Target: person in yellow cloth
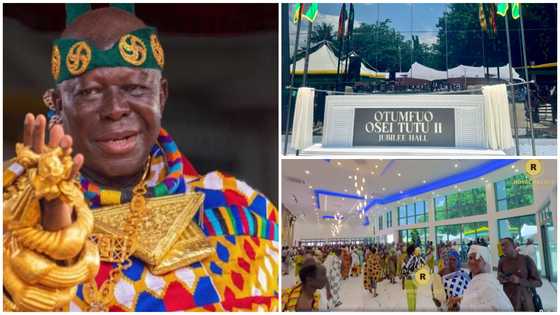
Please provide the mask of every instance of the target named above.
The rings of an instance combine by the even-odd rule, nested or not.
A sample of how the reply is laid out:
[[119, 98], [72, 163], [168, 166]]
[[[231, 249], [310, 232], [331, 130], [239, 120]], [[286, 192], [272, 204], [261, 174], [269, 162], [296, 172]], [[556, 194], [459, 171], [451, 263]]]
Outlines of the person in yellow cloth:
[[306, 264], [302, 267], [299, 273], [300, 282], [295, 285], [294, 287], [285, 289], [282, 295], [282, 311], [285, 312], [291, 311], [292, 312], [319, 311], [321, 296], [319, 290], [323, 289], [328, 284], [327, 272], [326, 267], [317, 262]]
[[67, 26], [60, 38], [53, 42], [51, 71], [57, 87], [45, 93], [44, 100], [49, 109], [49, 120], [42, 115], [27, 114], [24, 123], [24, 140], [16, 146], [16, 157], [6, 162], [4, 170], [3, 198], [3, 293], [4, 311], [275, 311], [278, 306], [278, 210], [266, 197], [240, 180], [216, 171], [205, 175], [199, 175], [160, 124], [168, 93], [168, 84], [162, 73], [165, 63], [164, 52], [156, 30], [135, 16], [132, 5], [115, 5], [94, 10], [87, 4], [67, 4]]
[[415, 278], [415, 274], [421, 267], [425, 265], [425, 262], [421, 255], [421, 249], [414, 244], [410, 244], [407, 248], [407, 254], [409, 258], [402, 268], [402, 272], [403, 274], [405, 291], [406, 291], [408, 311], [411, 312], [416, 311], [417, 285]]

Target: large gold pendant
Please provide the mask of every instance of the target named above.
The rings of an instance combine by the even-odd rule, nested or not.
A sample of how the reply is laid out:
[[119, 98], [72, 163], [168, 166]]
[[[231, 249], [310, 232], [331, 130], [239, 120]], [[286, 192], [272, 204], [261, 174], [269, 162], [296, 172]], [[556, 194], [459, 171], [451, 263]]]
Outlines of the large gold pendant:
[[[146, 205], [135, 204], [134, 206], [150, 208], [149, 212], [140, 225], [138, 233], [137, 248], [131, 253], [149, 265], [155, 272], [160, 273], [169, 270], [166, 266], [175, 268], [193, 263], [193, 258], [201, 259], [209, 255], [213, 251], [201, 230], [192, 220], [197, 211], [201, 208], [204, 200], [204, 193], [189, 193], [146, 199]], [[125, 223], [131, 205], [124, 204], [105, 207], [94, 210], [95, 225], [93, 237], [98, 239], [102, 261], [115, 262], [125, 257], [117, 253], [122, 249], [127, 241], [125, 232], [126, 228]]]

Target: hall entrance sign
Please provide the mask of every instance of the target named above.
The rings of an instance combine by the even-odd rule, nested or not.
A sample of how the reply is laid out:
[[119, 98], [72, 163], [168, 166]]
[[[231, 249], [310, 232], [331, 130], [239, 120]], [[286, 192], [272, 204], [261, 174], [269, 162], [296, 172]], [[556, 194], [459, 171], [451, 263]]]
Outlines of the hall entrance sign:
[[478, 149], [483, 150], [487, 148], [484, 126], [484, 101], [482, 95], [339, 95], [326, 97], [325, 116], [322, 144], [322, 149], [335, 148], [349, 148], [359, 148], [374, 147], [378, 148], [387, 147], [398, 147], [409, 148], [420, 147], [470, 149]]

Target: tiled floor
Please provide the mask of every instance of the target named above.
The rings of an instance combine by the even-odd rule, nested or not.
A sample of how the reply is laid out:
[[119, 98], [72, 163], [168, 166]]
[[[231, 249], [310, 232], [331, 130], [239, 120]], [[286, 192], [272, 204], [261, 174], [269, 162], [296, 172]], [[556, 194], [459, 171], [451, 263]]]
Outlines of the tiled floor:
[[[362, 276], [355, 278], [350, 278], [343, 281], [340, 294], [343, 302], [344, 303], [333, 311], [407, 311], [407, 307], [405, 291], [401, 289], [401, 283], [391, 284], [387, 279], [378, 284], [378, 296], [374, 298], [371, 294], [363, 289], [362, 280]], [[556, 292], [552, 285], [547, 280], [543, 280], [543, 286], [537, 289], [546, 311], [555, 311], [557, 305], [556, 296]], [[429, 284], [418, 288], [417, 294], [417, 311], [438, 311], [433, 302]], [[282, 288], [290, 287], [295, 284], [296, 279], [293, 272], [289, 275], [282, 276]], [[327, 310], [326, 298], [321, 298], [321, 310]], [[326, 293], [322, 291], [322, 297], [326, 297]]]

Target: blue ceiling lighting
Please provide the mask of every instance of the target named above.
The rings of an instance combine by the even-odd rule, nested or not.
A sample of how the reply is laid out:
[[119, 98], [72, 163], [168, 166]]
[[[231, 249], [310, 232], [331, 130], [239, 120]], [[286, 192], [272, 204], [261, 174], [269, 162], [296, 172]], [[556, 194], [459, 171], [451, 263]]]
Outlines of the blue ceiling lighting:
[[323, 219], [328, 219], [326, 220], [336, 219], [340, 219], [340, 220], [344, 219], [344, 216], [341, 215], [337, 217], [338, 216], [330, 215], [324, 215], [320, 217]]
[[317, 209], [321, 209], [320, 202], [320, 195], [324, 195], [341, 198], [346, 198], [360, 200], [365, 200], [365, 197], [353, 194], [342, 193], [331, 191], [319, 189], [314, 189], [316, 205]]
[[404, 199], [412, 197], [453, 185], [474, 179], [492, 172], [496, 170], [519, 161], [515, 159], [499, 159], [497, 160], [491, 160], [485, 163], [465, 171], [422, 185], [405, 190], [405, 191], [380, 198], [375, 198], [370, 200], [363, 210], [367, 212], [368, 210], [376, 205], [383, 205], [395, 202]]

